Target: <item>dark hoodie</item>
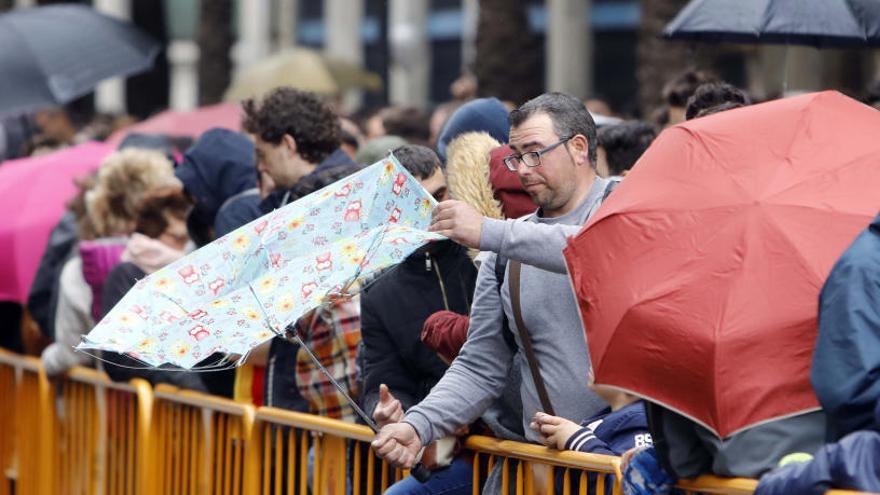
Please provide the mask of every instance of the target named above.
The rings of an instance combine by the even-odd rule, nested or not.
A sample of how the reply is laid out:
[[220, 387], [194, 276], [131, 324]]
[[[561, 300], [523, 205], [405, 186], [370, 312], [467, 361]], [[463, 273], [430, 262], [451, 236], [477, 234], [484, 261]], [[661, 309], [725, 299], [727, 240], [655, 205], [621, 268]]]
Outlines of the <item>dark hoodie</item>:
[[868, 429], [852, 432], [842, 438], [839, 442], [826, 445], [813, 454], [813, 459], [807, 462], [792, 462], [763, 476], [755, 492], [756, 495], [782, 495], [789, 494], [820, 495], [833, 488], [852, 490], [874, 493], [880, 491], [880, 434], [876, 430], [880, 429], [880, 401]]
[[[363, 291], [361, 297], [361, 326], [363, 346], [364, 386], [362, 404], [365, 411], [371, 416], [378, 402], [380, 384], [386, 384], [405, 410], [420, 402], [443, 375], [448, 367], [435, 353], [421, 342], [420, 337], [424, 322], [431, 314], [444, 309], [463, 314], [469, 314], [477, 272], [464, 247], [447, 240], [437, 242], [418, 249], [398, 265], [389, 270]], [[402, 298], [407, 302], [400, 305]]]
[[[182, 163], [176, 168], [176, 174], [183, 184], [186, 191], [197, 201], [188, 222], [196, 243], [202, 245], [212, 240], [208, 234], [198, 235], [209, 227], [213, 230], [218, 212], [228, 199], [242, 192], [256, 187], [256, 174], [254, 144], [242, 134], [224, 129], [216, 128], [205, 132], [185, 154]], [[247, 206], [256, 210], [252, 203], [246, 203]], [[196, 239], [197, 235], [203, 238]]]

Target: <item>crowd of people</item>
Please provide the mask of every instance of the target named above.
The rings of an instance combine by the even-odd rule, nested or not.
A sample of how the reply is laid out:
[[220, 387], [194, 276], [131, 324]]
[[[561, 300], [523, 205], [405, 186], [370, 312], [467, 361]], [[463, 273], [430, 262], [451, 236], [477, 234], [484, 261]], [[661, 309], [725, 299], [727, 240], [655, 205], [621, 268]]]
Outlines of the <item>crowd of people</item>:
[[[837, 400], [837, 409], [807, 413], [766, 423], [723, 439], [681, 414], [594, 382], [581, 319], [561, 250], [608, 198], [664, 127], [751, 104], [743, 90], [693, 70], [670, 81], [665, 90], [666, 106], [646, 121], [621, 119], [599, 100], [583, 101], [563, 93], [546, 93], [520, 104], [466, 94], [429, 114], [415, 108], [390, 107], [359, 116], [342, 115], [320, 96], [290, 88], [279, 88], [261, 98], [243, 102], [242, 132], [213, 128], [190, 143], [173, 136], [130, 134], [93, 176], [78, 180], [78, 193], [51, 234], [26, 310], [49, 343], [41, 353], [46, 373], [54, 377], [76, 366], [100, 366], [114, 381], [138, 377], [249, 402], [358, 422], [353, 406], [297, 344], [274, 338], [233, 368], [223, 355], [207, 357], [198, 373], [146, 368], [126, 355], [76, 353], [73, 347], [141, 278], [253, 220], [335, 182], [392, 153], [438, 202], [430, 228], [448, 239], [423, 246], [371, 282], [360, 294], [322, 306], [299, 319], [294, 328], [332, 375], [381, 428], [372, 446], [379, 456], [397, 466], [410, 467], [419, 462], [433, 472], [428, 481], [406, 478], [389, 489], [388, 493], [472, 493], [472, 463], [458, 445], [464, 435], [478, 433], [568, 450], [623, 456], [626, 493], [669, 493], [676, 480], [706, 473], [761, 478], [764, 493], [808, 493], [836, 482], [863, 489], [880, 489], [880, 438], [873, 414], [880, 392], [874, 381]], [[847, 277], [877, 277], [878, 220], [853, 248], [865, 251], [833, 271], [820, 311], [848, 313]], [[76, 142], [87, 129], [58, 110], [40, 115], [36, 122], [43, 133], [28, 146], [32, 154]], [[871, 467], [846, 479], [834, 476], [834, 465], [854, 459]], [[499, 462], [484, 483], [484, 493], [500, 493], [504, 466]], [[812, 461], [790, 463], [791, 454], [816, 454]]]

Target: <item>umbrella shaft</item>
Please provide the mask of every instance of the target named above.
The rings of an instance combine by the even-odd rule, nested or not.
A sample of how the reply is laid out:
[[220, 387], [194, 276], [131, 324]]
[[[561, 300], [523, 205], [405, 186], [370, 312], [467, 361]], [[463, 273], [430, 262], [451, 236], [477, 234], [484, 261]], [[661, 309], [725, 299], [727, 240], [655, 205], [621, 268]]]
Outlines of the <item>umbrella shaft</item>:
[[300, 346], [307, 354], [312, 361], [332, 384], [336, 389], [349, 403], [358, 416], [374, 431], [378, 433], [379, 429], [378, 425], [368, 416], [350, 396], [344, 388], [330, 373], [321, 363], [317, 356], [313, 352], [308, 345], [305, 344], [295, 331], [288, 330], [285, 334], [285, 338]]

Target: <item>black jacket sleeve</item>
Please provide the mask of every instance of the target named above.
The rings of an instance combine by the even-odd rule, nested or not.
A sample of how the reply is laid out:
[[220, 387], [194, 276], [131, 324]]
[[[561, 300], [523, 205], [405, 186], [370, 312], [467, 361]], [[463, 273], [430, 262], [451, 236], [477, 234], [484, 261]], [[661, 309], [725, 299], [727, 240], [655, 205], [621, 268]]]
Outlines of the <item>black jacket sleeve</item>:
[[361, 327], [363, 347], [363, 361], [364, 387], [362, 405], [367, 414], [371, 415], [379, 399], [379, 387], [382, 383], [386, 384], [394, 397], [400, 401], [405, 410], [415, 404], [419, 393], [420, 385], [412, 376], [411, 372], [403, 362], [389, 330], [377, 311], [380, 303], [368, 289], [362, 293], [361, 304]]

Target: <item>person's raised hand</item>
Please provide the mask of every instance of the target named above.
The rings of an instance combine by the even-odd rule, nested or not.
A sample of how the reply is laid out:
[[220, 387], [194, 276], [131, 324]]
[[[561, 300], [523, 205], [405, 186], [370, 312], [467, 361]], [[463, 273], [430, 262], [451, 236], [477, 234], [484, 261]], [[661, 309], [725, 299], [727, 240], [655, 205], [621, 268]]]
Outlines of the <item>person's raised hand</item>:
[[480, 213], [467, 203], [455, 200], [448, 200], [440, 203], [434, 208], [432, 215], [431, 231], [442, 235], [464, 246], [479, 250], [482, 225], [484, 218]]
[[421, 441], [413, 426], [404, 422], [398, 422], [383, 426], [371, 445], [378, 457], [386, 461], [394, 467], [409, 469], [416, 463], [418, 455], [422, 447]]
[[533, 418], [530, 424], [530, 428], [539, 433], [542, 441], [546, 445], [561, 450], [565, 450], [565, 445], [569, 438], [580, 429], [579, 425], [567, 419], [538, 412]]
[[387, 385], [381, 384], [379, 388], [379, 401], [375, 407], [373, 413], [373, 419], [377, 424], [381, 428], [389, 424], [398, 422], [403, 418], [404, 414], [401, 403], [391, 393]]

